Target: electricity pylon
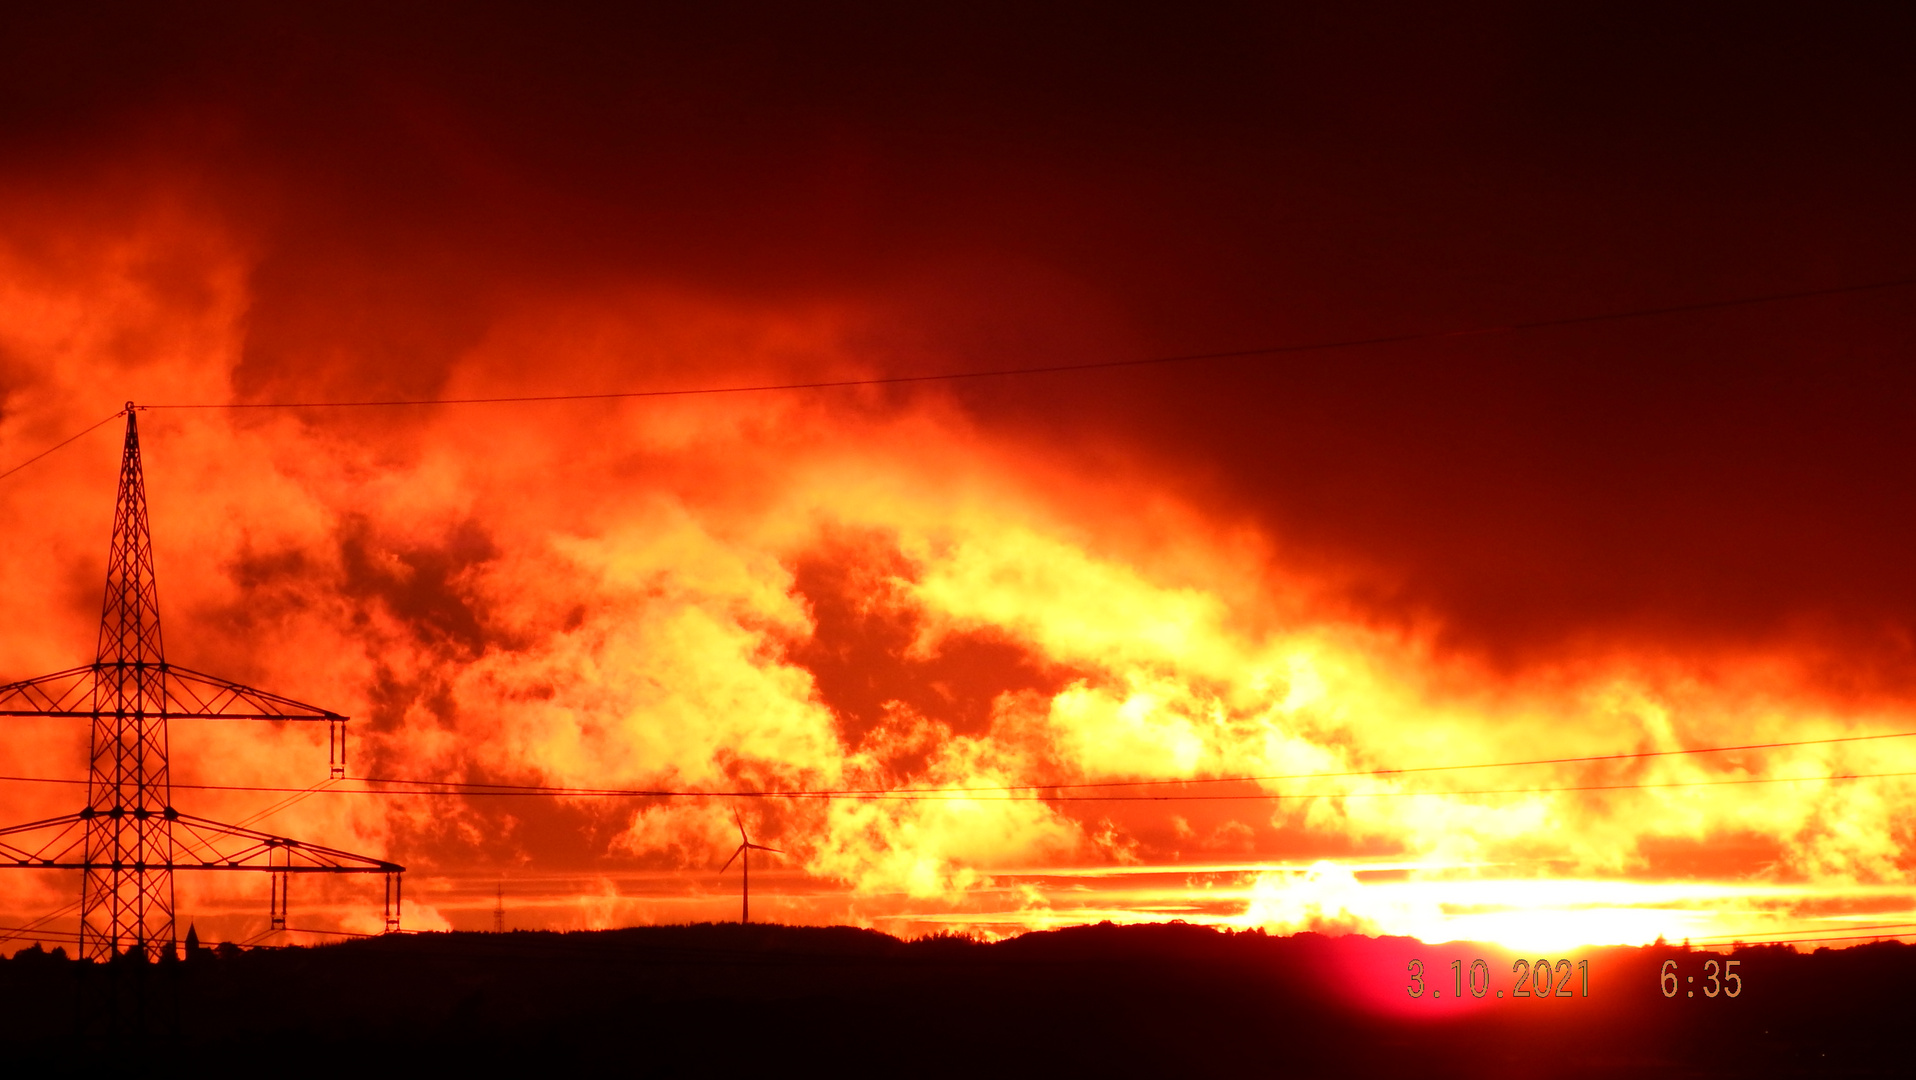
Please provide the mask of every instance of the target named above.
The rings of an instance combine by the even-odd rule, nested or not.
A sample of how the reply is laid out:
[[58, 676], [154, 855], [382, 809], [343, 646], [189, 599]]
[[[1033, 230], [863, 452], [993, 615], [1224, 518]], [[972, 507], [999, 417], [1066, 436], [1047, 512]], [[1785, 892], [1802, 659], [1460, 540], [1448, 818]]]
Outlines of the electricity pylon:
[[344, 777], [346, 716], [168, 663], [164, 656], [135, 405], [128, 401], [126, 430], [98, 646], [94, 663], [0, 687], [0, 716], [74, 717], [91, 721], [87, 804], [76, 813], [0, 829], [0, 867], [81, 870], [80, 956], [105, 961], [123, 953], [172, 952], [176, 941], [173, 876], [175, 870], [254, 871], [272, 874], [271, 929], [284, 929], [289, 875], [309, 873], [373, 873], [386, 875], [386, 929], [398, 930], [402, 865], [181, 813], [171, 802], [167, 723], [181, 719], [260, 720], [328, 723], [331, 778]]

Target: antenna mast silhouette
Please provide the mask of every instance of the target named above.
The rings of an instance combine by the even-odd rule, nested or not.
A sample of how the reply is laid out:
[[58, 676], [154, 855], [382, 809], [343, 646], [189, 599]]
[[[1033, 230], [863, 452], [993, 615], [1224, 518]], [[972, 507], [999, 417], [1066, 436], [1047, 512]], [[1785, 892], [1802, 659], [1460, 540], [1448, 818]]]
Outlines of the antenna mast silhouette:
[[345, 716], [168, 663], [164, 655], [135, 405], [130, 401], [96, 659], [91, 664], [0, 687], [0, 716], [72, 717], [91, 720], [87, 804], [77, 813], [0, 829], [0, 867], [80, 870], [81, 882], [80, 956], [105, 961], [123, 953], [172, 952], [177, 940], [172, 876], [175, 870], [259, 871], [272, 875], [271, 929], [284, 929], [289, 876], [296, 873], [378, 873], [386, 876], [386, 929], [398, 929], [402, 865], [180, 813], [171, 802], [167, 722], [177, 719], [239, 719], [328, 723], [331, 778], [345, 776]]

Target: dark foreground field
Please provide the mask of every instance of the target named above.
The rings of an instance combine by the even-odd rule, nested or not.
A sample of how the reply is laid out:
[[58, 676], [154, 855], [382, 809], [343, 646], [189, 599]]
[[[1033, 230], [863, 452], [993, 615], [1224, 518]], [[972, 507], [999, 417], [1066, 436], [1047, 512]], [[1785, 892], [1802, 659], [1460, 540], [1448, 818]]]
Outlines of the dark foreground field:
[[[985, 945], [954, 938], [902, 942], [867, 930], [722, 924], [599, 932], [405, 935], [313, 949], [260, 950], [170, 964], [93, 966], [31, 953], [0, 963], [0, 1028], [11, 1076], [98, 1070], [119, 1064], [201, 1074], [295, 1075], [521, 1069], [533, 1074], [686, 1075], [804, 1075], [1561, 1077], [1582, 1075], [1749, 1076], [1916, 1075], [1916, 947], [1883, 944], [1803, 955], [1774, 947], [1725, 955], [1668, 948], [1582, 950], [1554, 959], [1550, 998], [1518, 997], [1511, 956], [1484, 945], [1425, 946], [1405, 939], [1227, 934], [1193, 926], [1081, 927]], [[1477, 958], [1481, 999], [1454, 992]], [[1424, 994], [1411, 998], [1410, 959], [1422, 960]], [[117, 1008], [117, 1034], [97, 1019]]]

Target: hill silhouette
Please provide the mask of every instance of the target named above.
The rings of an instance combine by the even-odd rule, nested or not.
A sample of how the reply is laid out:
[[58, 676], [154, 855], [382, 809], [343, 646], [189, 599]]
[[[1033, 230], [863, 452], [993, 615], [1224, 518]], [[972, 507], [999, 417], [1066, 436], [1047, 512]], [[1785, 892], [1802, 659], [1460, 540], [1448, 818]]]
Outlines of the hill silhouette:
[[[1806, 954], [1774, 945], [1714, 953], [1671, 947], [1581, 949], [1551, 966], [1549, 998], [1520, 998], [1506, 949], [1462, 943], [1430, 946], [1409, 939], [1232, 933], [1185, 925], [1075, 927], [987, 943], [951, 936], [902, 941], [870, 929], [703, 923], [606, 931], [408, 934], [310, 948], [204, 951], [180, 963], [91, 965], [30, 949], [0, 964], [0, 1035], [15, 1063], [45, 1073], [90, 1071], [121, 1054], [203, 1072], [499, 1068], [644, 1077], [797, 1071], [827, 1075], [1022, 1075], [1575, 1076], [1599, 1075], [1740, 1076], [1907, 1075], [1916, 948], [1889, 942]], [[1483, 998], [1454, 994], [1478, 957]], [[1422, 995], [1411, 998], [1410, 958], [1423, 962]]]

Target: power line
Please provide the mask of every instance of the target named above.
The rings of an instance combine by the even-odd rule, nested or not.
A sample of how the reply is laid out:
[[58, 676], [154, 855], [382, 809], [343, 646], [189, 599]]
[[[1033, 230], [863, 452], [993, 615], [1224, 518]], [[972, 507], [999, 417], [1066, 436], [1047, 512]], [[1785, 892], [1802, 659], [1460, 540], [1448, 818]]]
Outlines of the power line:
[[339, 777], [329, 777], [319, 783], [282, 799], [266, 808], [244, 818], [234, 824], [242, 828], [251, 826], [292, 806], [316, 793], [333, 785]]
[[[1280, 774], [1253, 774], [1212, 777], [1037, 783], [1015, 785], [834, 789], [799, 792], [760, 792], [756, 794], [830, 794], [843, 796], [909, 794], [984, 793], [1175, 785], [1237, 783], [1342, 778], [1546, 765], [1591, 763], [1788, 748], [1916, 737], [1916, 730], [1769, 742], [1576, 756], [1362, 770]], [[455, 785], [463, 788], [569, 794], [689, 794], [683, 791], [575, 787], [377, 777], [355, 777], [360, 781], [418, 785]], [[312, 788], [257, 786], [173, 784], [185, 788], [311, 794], [325, 783]], [[85, 784], [83, 779], [0, 776], [0, 781]], [[707, 794], [739, 794], [727, 792], [712, 792]]]
[[[657, 398], [829, 389], [1081, 372], [1293, 354], [1496, 334], [1697, 312], [1906, 287], [1916, 283], [1916, 277], [1817, 289], [1765, 294], [1687, 304], [1645, 308], [1447, 330], [1386, 335], [1132, 359], [846, 379], [733, 386], [593, 393], [414, 399], [374, 399], [350, 401], [165, 403], [139, 406], [148, 409], [188, 410], [389, 407], [526, 403]], [[121, 415], [118, 411], [0, 474], [1, 481]]]
[[[50, 935], [59, 932], [46, 930], [46, 926], [54, 921], [77, 913], [82, 905], [76, 900], [32, 920], [23, 927], [0, 927], [0, 942], [19, 939], [40, 934]], [[77, 930], [70, 934], [77, 941], [79, 935]]]
[[966, 371], [734, 386], [565, 394], [415, 399], [372, 399], [348, 401], [167, 403], [147, 405], [143, 408], [204, 410], [237, 409], [386, 407], [493, 404], [632, 399], [831, 389], [1106, 370], [1325, 351], [1485, 335], [1671, 315], [1897, 288], [1916, 284], [1916, 277], [1649, 308], [1642, 308], [1439, 331], [1417, 332], [1132, 359], [1011, 367]]
[[[1806, 935], [1803, 940], [1841, 940], [1822, 934], [1820, 929], [1803, 929], [1792, 931], [1769, 931], [1763, 943], [1786, 943], [1781, 939]], [[1690, 939], [1697, 943], [1724, 944], [1747, 944], [1756, 943], [1747, 938], [1742, 938], [1732, 934], [1719, 934]], [[1821, 929], [1838, 929], [1852, 931], [1877, 930], [1900, 930], [1906, 928], [1916, 928], [1916, 922], [1896, 923], [1838, 927]], [[1904, 933], [1888, 935], [1854, 935], [1859, 936], [1887, 936], [1891, 937], [1916, 936], [1916, 931], [1905, 929]]]
[[[1578, 786], [1548, 785], [1539, 787], [1469, 791], [1304, 794], [1253, 793], [1220, 795], [1137, 796], [1049, 796], [1043, 792], [1112, 788], [1378, 777], [1448, 771], [1610, 762], [1667, 757], [1765, 750], [1916, 737], [1916, 730], [1745, 744], [1533, 759], [1332, 772], [980, 786], [703, 791], [688, 789], [647, 789], [445, 781], [390, 777], [351, 777], [362, 783], [401, 785], [417, 790], [346, 789], [326, 787], [332, 780], [311, 787], [175, 783], [171, 786], [184, 789], [288, 794], [294, 796], [286, 805], [316, 794], [527, 795], [625, 797], [678, 797], [891, 799], [915, 796], [965, 796], [1035, 792], [1036, 801], [1187, 799], [1245, 799], [1479, 794], [1701, 786], [1893, 777], [1907, 775], [1899, 772], [1780, 778], [1733, 778], [1725, 780]], [[0, 781], [79, 785], [89, 782], [82, 779], [14, 776], [0, 776]]]
[[[1138, 780], [983, 786], [910, 787], [878, 789], [832, 789], [825, 793], [840, 796], [926, 794], [956, 794], [1076, 790], [1102, 788], [1261, 782], [1343, 778], [1545, 765], [1608, 762], [1663, 757], [1774, 749], [1886, 739], [1916, 737], [1916, 730], [1908, 731], [1736, 745], [1534, 759], [1350, 771], [1192, 778], [1161, 778]], [[559, 788], [543, 785], [520, 785], [467, 782], [445, 782], [408, 779], [361, 777], [361, 781], [413, 784], [456, 783], [463, 788], [510, 791], [519, 790], [541, 792], [562, 790], [566, 793], [586, 794], [620, 789]]]
[[[1839, 935], [1815, 935], [1813, 931], [1778, 932], [1779, 936], [1739, 938], [1734, 935], [1720, 935], [1686, 940], [1695, 947], [1710, 950], [1726, 946], [1749, 947], [1768, 945], [1803, 945], [1835, 941], [1893, 941], [1916, 936], [1916, 930], [1886, 933], [1858, 933]], [[41, 927], [30, 924], [25, 927], [0, 927], [0, 941], [36, 939], [64, 944], [77, 943], [79, 932]], [[459, 956], [492, 956], [503, 949], [515, 953], [542, 956], [567, 956], [563, 951], [534, 943], [512, 943], [488, 942], [483, 947], [449, 950]], [[301, 933], [361, 939], [371, 939], [381, 936], [340, 930], [290, 927], [258, 934], [248, 943], [232, 942], [244, 948], [282, 948], [261, 944], [259, 940], [274, 933]], [[1861, 930], [1877, 929], [1893, 931], [1916, 924], [1900, 923], [1854, 928]], [[624, 954], [648, 953], [652, 950], [628, 948], [615, 950]], [[215, 949], [226, 942], [202, 942], [204, 948]], [[1665, 947], [1677, 948], [1677, 944], [1665, 941]], [[415, 934], [415, 931], [397, 931], [402, 934]], [[1605, 948], [1609, 946], [1586, 946], [1590, 948]], [[540, 931], [551, 935], [555, 931]]]
[[[951, 802], [1113, 802], [1292, 801], [1310, 799], [1447, 797], [1677, 789], [1786, 783], [1829, 783], [1916, 776], [1916, 770], [1784, 777], [1741, 777], [1712, 780], [1643, 782], [1442, 790], [1327, 791], [1291, 792], [1052, 795], [1026, 788], [936, 790], [828, 789], [758, 790], [633, 789], [519, 785], [472, 785], [459, 782], [377, 777], [349, 777], [362, 783], [406, 786], [316, 789], [269, 785], [173, 784], [174, 789], [259, 793], [358, 795], [390, 797], [534, 797], [783, 799], [796, 801]], [[0, 776], [0, 781], [73, 784], [85, 781], [40, 777]]]
[[30, 924], [25, 927], [0, 927], [0, 941], [21, 940], [32, 938], [44, 940], [50, 939], [65, 943], [76, 943], [80, 936], [78, 931], [59, 930], [42, 928]]
[[1905, 937], [1916, 936], [1916, 933], [1905, 932], [1888, 934], [1862, 934], [1784, 939], [1766, 939], [1716, 943], [1707, 947], [1714, 948], [1724, 944], [1749, 946], [1766, 945], [1794, 945], [1828, 941], [1876, 940], [1899, 940]]
[[5, 471], [0, 473], [0, 480], [3, 480], [61, 449], [96, 429], [123, 415], [126, 410], [122, 409], [89, 426]]
[[1517, 788], [1335, 792], [1309, 792], [1049, 795], [1028, 788], [981, 790], [817, 790], [725, 791], [566, 788], [550, 787], [465, 786], [457, 783], [369, 777], [352, 778], [367, 783], [422, 785], [413, 789], [332, 789], [339, 793], [390, 795], [489, 796], [493, 797], [548, 796], [648, 798], [741, 798], [834, 801], [888, 801], [911, 802], [963, 801], [1106, 802], [1251, 801], [1289, 801], [1324, 798], [1400, 798], [1674, 789], [1780, 783], [1836, 782], [1916, 776], [1916, 770], [1904, 771], [1785, 777], [1743, 777], [1714, 780], [1572, 785], [1546, 785]]
[[[1544, 765], [1608, 762], [1674, 756], [1761, 750], [1898, 738], [1916, 737], [1916, 730], [1899, 732], [1737, 745], [1508, 761], [1312, 773], [1230, 776], [1186, 779], [1173, 778], [998, 786], [874, 789], [874, 793], [925, 792], [984, 792], [1042, 790], [1069, 790], [1093, 788], [1260, 782], [1398, 775], [1419, 773]], [[513, 785], [482, 785], [509, 787]]]

